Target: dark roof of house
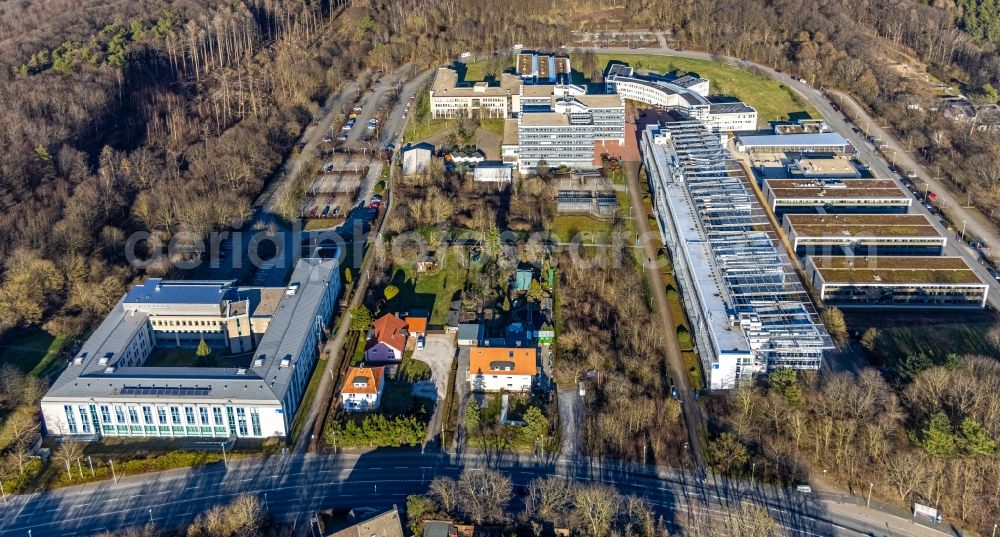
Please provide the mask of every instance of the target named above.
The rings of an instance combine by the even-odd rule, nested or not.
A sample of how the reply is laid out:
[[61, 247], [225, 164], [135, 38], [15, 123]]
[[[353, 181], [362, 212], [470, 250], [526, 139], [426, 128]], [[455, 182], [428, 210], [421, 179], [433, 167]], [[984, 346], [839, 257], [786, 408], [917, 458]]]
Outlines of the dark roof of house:
[[390, 510], [362, 520], [352, 525], [328, 534], [327, 537], [404, 537], [404, 535], [397, 508], [394, 505]]

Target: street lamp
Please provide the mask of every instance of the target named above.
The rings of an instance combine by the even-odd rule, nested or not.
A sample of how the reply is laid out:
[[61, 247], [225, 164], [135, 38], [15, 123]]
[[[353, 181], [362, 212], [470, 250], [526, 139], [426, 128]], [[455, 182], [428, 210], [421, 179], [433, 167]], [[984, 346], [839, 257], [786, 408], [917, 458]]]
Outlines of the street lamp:
[[153, 517], [152, 510], [151, 508], [147, 511], [149, 512], [150, 520], [150, 524], [153, 524]]
[[221, 447], [224, 460], [224, 464], [227, 469], [228, 469], [228, 461], [226, 455], [224, 442], [220, 442], [220, 447]]
[[873, 487], [874, 483], [870, 481], [870, 486], [867, 501], [867, 507], [870, 508], [870, 505]]
[[268, 495], [266, 491], [264, 494], [264, 503], [265, 511], [268, 511], [268, 501], [267, 499]]
[[961, 233], [961, 237], [963, 242], [965, 241], [965, 237], [967, 221], [963, 219], [962, 223], [963, 225]]
[[108, 461], [112, 471], [113, 477], [115, 484], [117, 484], [118, 480], [114, 467], [113, 462], [113, 460], [109, 458]]

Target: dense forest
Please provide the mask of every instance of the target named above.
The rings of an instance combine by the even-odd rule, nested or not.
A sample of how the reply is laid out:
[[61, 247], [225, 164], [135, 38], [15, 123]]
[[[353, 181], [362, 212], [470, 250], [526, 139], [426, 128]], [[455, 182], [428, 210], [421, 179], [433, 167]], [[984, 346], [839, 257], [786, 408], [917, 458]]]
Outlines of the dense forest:
[[807, 375], [799, 379], [791, 369], [772, 372], [760, 387], [742, 387], [713, 410], [722, 431], [711, 443], [710, 455], [717, 468], [726, 474], [799, 483], [819, 474], [859, 494], [867, 494], [871, 485], [875, 496], [904, 504], [919, 502], [939, 507], [947, 518], [969, 528], [990, 529], [1000, 508], [1000, 460], [995, 439], [1000, 437], [1000, 403], [996, 396], [1000, 387], [1000, 364], [993, 358], [950, 355], [938, 365], [920, 355], [901, 362], [885, 374], [869, 368], [857, 373]]
[[[906, 109], [914, 99], [927, 99], [923, 89], [885, 66], [887, 61], [911, 57], [981, 101], [996, 101], [999, 70], [993, 0], [849, 0], [813, 2], [749, 0], [577, 1], [513, 0], [502, 9], [487, 9], [473, 0], [360, 0], [344, 5], [338, 0], [247, 0], [223, 3], [201, 0], [83, 1], [0, 2], [0, 97], [6, 103], [0, 165], [0, 253], [5, 272], [0, 289], [0, 335], [13, 327], [43, 324], [53, 333], [78, 333], [110, 306], [136, 272], [123, 258], [123, 242], [133, 231], [145, 231], [164, 239], [182, 230], [198, 234], [243, 223], [251, 211], [251, 203], [329, 90], [364, 66], [384, 70], [408, 61], [431, 67], [463, 50], [502, 51], [518, 41], [544, 48], [566, 43], [568, 30], [599, 23], [624, 27], [659, 27], [672, 31], [680, 46], [713, 50], [794, 71], [814, 83], [847, 89], [897, 129], [938, 175], [950, 178], [986, 210], [1000, 203], [1000, 134], [959, 127], [938, 113]], [[168, 262], [149, 269], [165, 273]]]
[[[54, 334], [77, 334], [114, 303], [135, 273], [124, 257], [125, 238], [139, 230], [166, 241], [180, 230], [202, 236], [213, 229], [240, 226], [251, 213], [251, 203], [327, 94], [362, 63], [368, 44], [355, 14], [336, 16], [345, 8], [332, 1], [261, 0], [256, 2], [168, 1], [49, 1], [39, 2], [3, 2], [0, 11], [0, 100], [5, 103], [4, 129], [0, 129], [0, 237], [0, 255], [5, 272], [0, 291], [0, 334], [13, 327], [42, 324]], [[170, 270], [165, 262], [149, 268], [160, 273]]]

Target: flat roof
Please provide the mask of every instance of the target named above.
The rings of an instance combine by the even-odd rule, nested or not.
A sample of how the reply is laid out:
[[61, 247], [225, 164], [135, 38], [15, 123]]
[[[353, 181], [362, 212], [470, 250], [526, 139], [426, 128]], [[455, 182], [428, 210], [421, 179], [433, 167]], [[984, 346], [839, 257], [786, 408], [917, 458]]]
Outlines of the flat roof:
[[846, 146], [850, 144], [841, 134], [833, 132], [827, 133], [810, 133], [781, 135], [777, 134], [769, 135], [741, 135], [737, 137], [740, 145], [759, 147], [781, 147], [800, 146], [804, 147], [817, 146]]
[[566, 114], [551, 112], [532, 112], [530, 113], [522, 113], [519, 120], [521, 125], [528, 126], [569, 126], [569, 119]]
[[[148, 329], [149, 314], [127, 310], [124, 296], [84, 344], [74, 359], [82, 363], [70, 363], [43, 398], [59, 400], [66, 398], [95, 397], [128, 399], [140, 390], [146, 390], [148, 395], [179, 400], [177, 390], [194, 390], [185, 395], [186, 399], [228, 399], [263, 402], [269, 404], [282, 403], [295, 365], [303, 353], [310, 334], [317, 329], [317, 316], [329, 285], [337, 285], [337, 259], [304, 258], [299, 260], [291, 276], [290, 285], [299, 284], [295, 294], [287, 294], [284, 288], [276, 289], [282, 293], [270, 323], [254, 353], [255, 358], [264, 357], [262, 365], [242, 368], [186, 367], [147, 367], [141, 366], [119, 367], [109, 371], [106, 366], [115, 365], [118, 356], [139, 330]], [[102, 365], [100, 358], [114, 352], [114, 359]], [[280, 363], [285, 357], [290, 360], [288, 364]]]
[[437, 70], [432, 87], [433, 97], [465, 97], [488, 96], [506, 96], [509, 91], [506, 87], [490, 85], [484, 82], [479, 82], [474, 86], [468, 87], [462, 86], [458, 86], [458, 74], [454, 69], [443, 67]]
[[834, 256], [808, 257], [810, 263], [820, 275], [825, 284], [887, 284], [891, 285], [936, 284], [959, 284], [986, 285], [961, 257], [901, 256], [876, 256], [872, 257]]
[[784, 216], [785, 221], [792, 229], [798, 238], [847, 237], [901, 237], [944, 238], [923, 214], [788, 214]]
[[770, 179], [765, 182], [765, 190], [769, 191], [775, 199], [836, 199], [840, 200], [877, 198], [882, 199], [904, 199], [909, 201], [909, 195], [897, 186], [894, 181], [886, 179], [857, 179], [842, 181], [831, 181], [800, 179]]
[[555, 85], [534, 85], [526, 84], [521, 86], [521, 95], [527, 97], [548, 97], [553, 95], [555, 90]]
[[624, 102], [621, 96], [617, 94], [587, 94], [575, 96], [573, 98], [591, 108], [620, 108], [624, 106]]
[[798, 159], [793, 162], [794, 166], [807, 176], [811, 174], [826, 175], [838, 175], [846, 177], [855, 177], [860, 176], [860, 173], [850, 160], [842, 158], [833, 158], [829, 159]]
[[723, 103], [711, 103], [709, 106], [709, 112], [713, 114], [751, 113], [757, 111], [753, 107], [741, 102], [725, 102]]
[[518, 132], [518, 119], [514, 118], [509, 118], [504, 120], [504, 127], [501, 145], [516, 145], [519, 143]]
[[[643, 133], [643, 159], [663, 196], [658, 198], [657, 214], [671, 224], [666, 227], [677, 264], [686, 268], [678, 274], [686, 274], [693, 289], [684, 289], [699, 310], [700, 322], [716, 354], [753, 354], [778, 364], [787, 356], [796, 355], [798, 360], [809, 355], [818, 362], [824, 348], [830, 348], [828, 335], [817, 320], [806, 292], [796, 275], [787, 254], [775, 244], [763, 207], [751, 192], [750, 178], [721, 145], [718, 136], [711, 133], [698, 121], [681, 121], [647, 126]], [[732, 322], [733, 317], [758, 327], [745, 330]]]

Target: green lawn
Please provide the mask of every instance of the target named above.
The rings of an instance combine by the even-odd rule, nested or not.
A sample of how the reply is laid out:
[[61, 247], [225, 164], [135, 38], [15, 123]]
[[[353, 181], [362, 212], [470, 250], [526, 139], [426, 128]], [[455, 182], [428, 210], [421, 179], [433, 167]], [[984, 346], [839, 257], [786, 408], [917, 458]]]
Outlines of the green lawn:
[[144, 365], [146, 367], [224, 367], [228, 368], [237, 367], [246, 367], [252, 357], [252, 353], [228, 354], [218, 349], [214, 349], [212, 355], [200, 359], [195, 353], [195, 349], [154, 349]]
[[483, 81], [486, 76], [486, 72], [488, 65], [487, 60], [480, 60], [476, 61], [465, 63], [465, 69], [464, 82], [476, 82]]
[[597, 54], [599, 65], [606, 65], [611, 59], [627, 63], [638, 70], [650, 70], [660, 73], [677, 70], [695, 73], [710, 80], [710, 95], [717, 96], [726, 95], [739, 98], [757, 109], [759, 123], [787, 119], [792, 113], [800, 117], [805, 113], [814, 118], [821, 117], [813, 107], [799, 98], [793, 91], [782, 84], [769, 78], [760, 77], [747, 70], [721, 63], [703, 60], [664, 56], [633, 54]]
[[23, 336], [12, 338], [0, 345], [0, 364], [9, 363], [14, 365], [26, 373], [39, 377], [49, 373], [51, 368], [56, 365], [60, 350], [70, 339], [65, 336], [55, 337], [42, 330], [35, 330]]
[[451, 301], [458, 299], [468, 277], [468, 270], [454, 252], [450, 251], [443, 266], [436, 267], [429, 272], [417, 274], [415, 264], [396, 265], [393, 270], [392, 284], [399, 288], [399, 294], [386, 304], [381, 310], [391, 312], [418, 309], [425, 309], [431, 312], [429, 324], [440, 326], [446, 322]]
[[482, 119], [482, 128], [487, 131], [498, 135], [502, 136], [504, 131], [504, 125], [505, 119], [500, 119], [493, 118], [489, 119]]
[[326, 369], [327, 360], [318, 360], [305, 392], [302, 397], [300, 406], [293, 420], [290, 439], [295, 443], [302, 433], [301, 429], [310, 410]]
[[423, 141], [447, 131], [455, 129], [457, 124], [457, 120], [451, 119], [431, 119], [430, 117], [420, 120], [415, 120], [409, 123], [405, 131], [403, 140], [407, 143]]
[[310, 231], [330, 229], [334, 228], [344, 222], [346, 218], [340, 217], [336, 218], [312, 218], [305, 220], [305, 224], [303, 228], [304, 231]]
[[560, 241], [567, 242], [576, 239], [582, 240], [583, 243], [592, 243], [602, 244], [606, 242], [607, 235], [610, 231], [610, 222], [600, 220], [584, 215], [558, 215], [553, 218], [552, 224], [549, 231], [558, 237]]
[[904, 326], [898, 324], [886, 325], [879, 328], [881, 333], [879, 350], [890, 361], [922, 353], [933, 359], [939, 359], [951, 353], [962, 355], [989, 355], [996, 356], [996, 351], [985, 341], [985, 333], [992, 327], [992, 323], [941, 323]]
[[397, 378], [411, 383], [414, 382], [431, 379], [431, 370], [429, 365], [422, 361], [413, 358], [413, 351], [406, 351], [397, 373]]

